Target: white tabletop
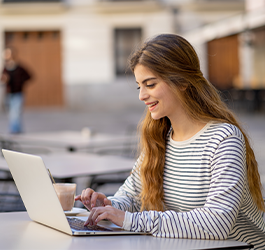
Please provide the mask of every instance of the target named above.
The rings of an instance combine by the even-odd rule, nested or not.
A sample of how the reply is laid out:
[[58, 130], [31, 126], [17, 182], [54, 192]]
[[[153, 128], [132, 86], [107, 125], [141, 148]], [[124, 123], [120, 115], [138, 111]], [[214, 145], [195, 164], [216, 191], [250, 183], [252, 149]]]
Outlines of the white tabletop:
[[221, 249], [225, 249], [233, 247], [237, 249], [249, 249], [248, 244], [240, 242], [227, 240], [222, 241], [204, 240], [177, 239], [157, 238], [146, 235], [134, 235], [112, 236], [71, 236], [34, 222], [30, 220], [26, 212], [19, 212], [17, 213], [0, 213], [0, 248], [6, 250], [18, 250], [22, 249], [33, 250], [61, 249], [65, 250], [70, 249], [86, 250], [89, 249], [120, 250], [118, 249], [135, 250], [149, 249], [154, 250], [178, 250]]
[[71, 148], [75, 150], [81, 148], [87, 148], [103, 146], [110, 145], [108, 146], [130, 143], [137, 143], [137, 135], [123, 135], [109, 134], [97, 133], [91, 134], [80, 131], [53, 131], [51, 132], [41, 132], [35, 133], [17, 134], [11, 135], [13, 134], [1, 134], [0, 139], [9, 140], [14, 141], [23, 145], [34, 145], [41, 146], [62, 148], [71, 149]]
[[[41, 156], [43, 160], [45, 165], [51, 172], [54, 177], [60, 179], [77, 177], [84, 176], [90, 176], [103, 174], [118, 173], [130, 171], [133, 167], [135, 163], [135, 159], [125, 158], [118, 156], [101, 155], [84, 153], [73, 153], [61, 152], [59, 153], [49, 154]], [[0, 170], [9, 170], [8, 166], [4, 158], [0, 156]]]

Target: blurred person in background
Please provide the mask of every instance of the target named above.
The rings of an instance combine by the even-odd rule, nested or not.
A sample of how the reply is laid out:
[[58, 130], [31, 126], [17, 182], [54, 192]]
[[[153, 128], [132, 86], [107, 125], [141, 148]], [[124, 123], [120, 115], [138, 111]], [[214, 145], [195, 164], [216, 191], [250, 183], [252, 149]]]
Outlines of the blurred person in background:
[[212, 84], [206, 80], [201, 71], [199, 59], [191, 44], [180, 36], [172, 34], [163, 34], [148, 41], [133, 54], [130, 60], [130, 68], [134, 72], [139, 91], [139, 99], [147, 105], [146, 115], [141, 124], [141, 140], [139, 157], [130, 175], [114, 196], [108, 197], [89, 188], [84, 190], [75, 198], [82, 202], [91, 212], [85, 225], [95, 225], [103, 219], [107, 219], [127, 230], [148, 232], [157, 237], [219, 240], [230, 239], [246, 242], [254, 245], [256, 249], [264, 249], [265, 243], [265, 223], [262, 217], [265, 207], [261, 191], [262, 186], [254, 153], [250, 145], [248, 137], [233, 114], [227, 107]]
[[13, 134], [22, 133], [22, 113], [24, 98], [24, 92], [23, 94], [25, 84], [31, 77], [28, 71], [21, 65], [17, 62], [16, 57], [16, 52], [14, 48], [7, 48], [3, 51], [4, 67], [1, 77], [1, 82], [5, 84], [6, 91], [6, 95], [5, 99], [8, 110], [9, 118], [9, 132]]

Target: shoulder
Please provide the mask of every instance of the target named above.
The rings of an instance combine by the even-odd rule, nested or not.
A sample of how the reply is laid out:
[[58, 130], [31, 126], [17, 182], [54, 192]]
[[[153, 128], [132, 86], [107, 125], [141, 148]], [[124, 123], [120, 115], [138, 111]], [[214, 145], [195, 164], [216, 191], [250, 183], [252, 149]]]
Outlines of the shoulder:
[[211, 135], [210, 138], [218, 144], [224, 141], [228, 142], [228, 141], [232, 143], [232, 142], [237, 143], [244, 144], [245, 142], [244, 136], [243, 135], [239, 128], [237, 126], [227, 123], [212, 122], [207, 131]]
[[20, 71], [26, 71], [23, 65], [19, 64], [17, 64], [17, 68], [16, 69]]
[[25, 81], [26, 80], [27, 80], [31, 78], [31, 74], [28, 70], [28, 69], [23, 66], [25, 65], [18, 64], [17, 67], [17, 73], [22, 75], [21, 78], [23, 75]]
[[239, 139], [244, 140], [244, 137], [242, 133], [238, 127], [234, 125], [227, 123], [212, 122], [207, 131], [212, 134], [213, 137], [223, 140], [230, 137], [235, 137]]

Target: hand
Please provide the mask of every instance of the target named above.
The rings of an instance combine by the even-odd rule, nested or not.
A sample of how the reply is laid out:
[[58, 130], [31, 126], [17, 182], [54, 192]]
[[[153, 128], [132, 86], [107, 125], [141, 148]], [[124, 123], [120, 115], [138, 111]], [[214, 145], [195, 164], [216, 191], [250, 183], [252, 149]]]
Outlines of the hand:
[[0, 82], [4, 83], [5, 84], [9, 81], [9, 77], [8, 74], [4, 73], [3, 73], [1, 77]]
[[96, 207], [91, 210], [88, 219], [84, 224], [85, 226], [89, 224], [91, 225], [95, 225], [100, 221], [104, 219], [110, 220], [110, 221], [119, 226], [122, 227], [125, 216], [125, 212], [123, 211], [108, 205], [104, 207]]
[[88, 188], [84, 190], [83, 190], [81, 195], [79, 195], [75, 197], [75, 201], [80, 200], [89, 211], [94, 207], [97, 207], [109, 205], [111, 206], [111, 201], [107, 199], [105, 195], [101, 193], [96, 192], [93, 190], [89, 188]]

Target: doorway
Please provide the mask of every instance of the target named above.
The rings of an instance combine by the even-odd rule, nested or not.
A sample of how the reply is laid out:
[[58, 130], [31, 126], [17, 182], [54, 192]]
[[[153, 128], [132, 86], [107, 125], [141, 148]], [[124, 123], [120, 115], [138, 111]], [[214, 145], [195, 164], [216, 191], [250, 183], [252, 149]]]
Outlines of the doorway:
[[19, 31], [17, 32], [5, 31], [5, 45], [14, 47], [17, 52], [17, 57], [20, 63], [31, 72], [32, 78], [25, 87], [25, 106], [30, 107], [37, 107], [60, 106], [64, 105], [61, 63], [61, 32], [56, 30], [54, 31]]

